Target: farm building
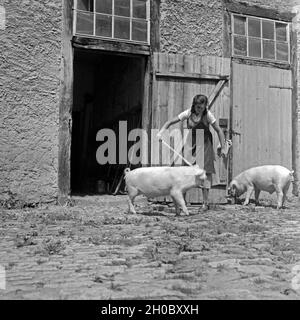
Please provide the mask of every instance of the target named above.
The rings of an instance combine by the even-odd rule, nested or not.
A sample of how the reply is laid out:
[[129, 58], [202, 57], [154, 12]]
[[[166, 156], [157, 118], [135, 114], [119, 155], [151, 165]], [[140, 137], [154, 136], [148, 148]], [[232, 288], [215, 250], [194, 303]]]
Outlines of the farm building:
[[[119, 131], [120, 121], [126, 121], [126, 131], [140, 127], [149, 133], [152, 128], [160, 128], [167, 119], [190, 107], [194, 94], [203, 93], [209, 97], [209, 106], [227, 137], [234, 143], [227, 159], [215, 159], [216, 174], [211, 198], [217, 201], [225, 197], [227, 182], [235, 175], [252, 166], [264, 164], [280, 164], [296, 171], [293, 191], [296, 196], [299, 169], [298, 74], [300, 27], [300, 2], [291, 0], [252, 0], [242, 2], [227, 0], [70, 0], [26, 0], [16, 1], [0, 0], [1, 115], [0, 120], [0, 193], [1, 201], [13, 196], [30, 203], [59, 199], [62, 203], [72, 194], [89, 194], [99, 192], [103, 182], [107, 191], [114, 193], [119, 189], [123, 169], [128, 165], [128, 159], [122, 164], [99, 164], [96, 157], [101, 141], [98, 136], [99, 130], [109, 128], [117, 132], [116, 151], [126, 144], [128, 149], [132, 144]], [[146, 145], [148, 165], [159, 165], [167, 155], [148, 141]], [[199, 189], [190, 190], [188, 201], [193, 203], [201, 201]], [[218, 141], [214, 134], [214, 149]]]

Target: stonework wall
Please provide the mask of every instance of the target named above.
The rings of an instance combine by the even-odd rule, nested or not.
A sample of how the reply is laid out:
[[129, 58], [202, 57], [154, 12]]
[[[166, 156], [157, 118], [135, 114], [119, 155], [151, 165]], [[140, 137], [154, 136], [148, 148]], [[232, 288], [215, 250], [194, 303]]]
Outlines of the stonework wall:
[[162, 52], [190, 54], [197, 55], [215, 55], [222, 56], [223, 36], [223, 17], [222, 2], [219, 0], [162, 0], [160, 8], [161, 15], [160, 28], [160, 44]]
[[11, 193], [26, 202], [51, 201], [57, 196], [58, 138], [58, 111], [60, 79], [62, 16], [62, 0], [22, 0], [18, 1], [0, 0], [0, 6], [5, 9], [5, 26], [2, 19], [2, 24], [0, 30], [0, 63], [1, 67], [0, 78], [0, 183], [0, 199], [7, 199]]
[[292, 11], [292, 7], [300, 1], [296, 0], [252, 0], [245, 0], [240, 2], [248, 3], [250, 5], [256, 5], [265, 8], [274, 9], [278, 11]]

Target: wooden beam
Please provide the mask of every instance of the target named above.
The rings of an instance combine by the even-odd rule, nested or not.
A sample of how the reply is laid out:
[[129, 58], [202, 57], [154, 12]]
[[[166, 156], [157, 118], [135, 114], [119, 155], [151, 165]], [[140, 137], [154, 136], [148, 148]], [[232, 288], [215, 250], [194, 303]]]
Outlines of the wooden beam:
[[237, 63], [255, 66], [268, 67], [273, 67], [287, 70], [291, 70], [291, 67], [289, 63], [284, 63], [269, 61], [257, 60], [252, 58], [252, 59], [248, 57], [243, 58], [241, 57], [232, 57], [232, 60]]
[[231, 46], [231, 20], [229, 12], [225, 10], [223, 10], [224, 14], [223, 15], [223, 57], [228, 58], [232, 57], [231, 56], [232, 49]]
[[71, 130], [72, 120], [71, 113], [73, 101], [73, 51], [71, 43], [73, 22], [72, 7], [73, 0], [63, 0], [63, 30], [62, 53], [61, 64], [62, 62], [62, 79], [60, 87], [59, 118], [59, 139], [58, 143], [59, 147], [58, 154], [58, 201], [61, 205], [66, 203], [71, 190], [70, 181], [70, 165], [71, 143]]
[[292, 86], [284, 87], [284, 86], [270, 85], [269, 84], [269, 88], [282, 89], [292, 90], [294, 88]]
[[179, 73], [165, 73], [155, 72], [155, 75], [157, 78], [161, 77], [161, 78], [165, 77], [170, 78], [175, 78], [189, 80], [228, 80], [229, 76], [225, 75], [204, 74], [192, 73], [183, 73], [185, 72]]
[[160, 4], [161, 0], [152, 0], [154, 1], [150, 1], [151, 9], [150, 7], [151, 12], [150, 33], [150, 41], [151, 51], [154, 52], [159, 52], [160, 50]]
[[147, 164], [149, 164], [151, 160], [150, 157], [150, 145], [151, 141], [150, 137], [151, 119], [151, 106], [150, 102], [151, 98], [151, 73], [150, 75], [151, 67], [151, 60], [149, 57], [145, 62], [145, 70], [144, 79], [143, 96], [142, 117], [142, 127], [147, 133], [148, 137], [148, 141], [144, 141], [142, 142], [143, 146], [143, 148], [147, 148], [148, 155]]
[[298, 151], [299, 153], [298, 140], [298, 106], [297, 102], [298, 88], [298, 80], [297, 82], [298, 73], [297, 68], [298, 70], [297, 47], [297, 32], [294, 30], [292, 30], [290, 39], [291, 45], [291, 54], [292, 76], [292, 87], [293, 85], [292, 94], [292, 168], [294, 171], [294, 177], [293, 188], [292, 192], [295, 196], [299, 196], [298, 185], [298, 168], [299, 156]]
[[208, 100], [208, 104], [207, 108], [210, 109], [218, 96], [223, 88], [226, 82], [226, 80], [220, 80], [209, 97]]
[[[233, 133], [233, 84], [232, 86], [233, 80], [233, 62], [231, 59], [230, 66], [231, 64], [230, 71], [230, 80], [229, 84], [230, 88], [230, 96], [229, 115], [229, 126], [228, 130], [229, 130], [228, 134], [228, 138], [232, 141]], [[228, 157], [227, 162], [228, 160], [227, 171], [227, 188], [233, 177], [233, 152], [234, 144], [229, 150]]]
[[74, 48], [94, 50], [98, 50], [110, 52], [117, 52], [131, 54], [146, 55], [150, 55], [150, 46], [146, 45], [131, 43], [120, 42], [116, 41], [99, 39], [93, 38], [89, 38], [74, 36], [72, 40], [72, 44]]
[[235, 2], [231, 0], [223, 0], [226, 9], [231, 12], [259, 17], [267, 18], [275, 20], [279, 20], [289, 22], [293, 21], [292, 20], [295, 16], [295, 14], [291, 12], [280, 12], [274, 9], [269, 8], [265, 8], [255, 5], [250, 5], [246, 3], [241, 3]]

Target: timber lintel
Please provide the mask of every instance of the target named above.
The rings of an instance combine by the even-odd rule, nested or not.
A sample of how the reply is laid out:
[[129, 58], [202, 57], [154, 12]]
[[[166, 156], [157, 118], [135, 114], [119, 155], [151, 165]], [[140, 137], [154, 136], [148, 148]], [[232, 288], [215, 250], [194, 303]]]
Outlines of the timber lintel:
[[184, 80], [227, 80], [229, 79], [229, 75], [206, 74], [194, 73], [186, 73], [182, 72], [178, 73], [167, 73], [155, 72], [155, 76], [158, 78], [176, 78]]
[[288, 11], [284, 12], [280, 11], [270, 8], [266, 8], [255, 5], [251, 5], [247, 3], [240, 2], [229, 0], [223, 0], [224, 5], [227, 10], [231, 12], [259, 17], [268, 18], [276, 20], [279, 20], [287, 22], [291, 22], [294, 17], [295, 17], [295, 13], [289, 12]]
[[72, 44], [74, 48], [82, 49], [97, 50], [105, 51], [110, 52], [116, 52], [130, 54], [146, 55], [150, 55], [150, 47], [147, 45], [132, 43], [128, 43], [110, 40], [107, 40], [95, 38], [90, 38], [74, 36], [72, 39]]

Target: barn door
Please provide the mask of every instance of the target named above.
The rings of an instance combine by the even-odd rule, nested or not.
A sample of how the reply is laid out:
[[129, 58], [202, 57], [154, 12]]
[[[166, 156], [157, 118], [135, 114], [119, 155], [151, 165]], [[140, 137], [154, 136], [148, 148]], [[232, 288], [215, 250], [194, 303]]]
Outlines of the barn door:
[[[229, 91], [230, 59], [211, 56], [200, 57], [188, 55], [172, 54], [155, 53], [153, 57], [153, 75], [152, 98], [152, 128], [160, 129], [167, 120], [173, 118], [181, 112], [191, 107], [193, 97], [197, 94], [206, 94], [209, 98], [210, 110], [211, 110], [225, 131], [227, 131], [229, 123], [229, 114], [230, 96]], [[223, 187], [222, 193], [220, 197], [224, 197], [224, 192], [227, 182], [227, 169], [228, 163], [220, 159], [216, 155], [217, 161], [215, 162], [216, 174], [214, 177], [214, 185]], [[152, 142], [151, 153], [151, 165], [166, 164], [166, 153], [162, 152], [165, 148]], [[199, 189], [194, 189], [189, 192], [187, 199], [190, 203], [200, 202], [202, 197]], [[215, 152], [218, 144], [218, 137], [212, 128], [211, 130], [213, 137]], [[171, 128], [178, 128], [182, 130], [186, 127], [186, 123], [179, 123]], [[176, 145], [172, 145], [177, 151], [181, 151]]]
[[232, 123], [233, 135], [232, 139], [233, 143], [233, 176], [250, 167], [267, 164], [280, 164], [292, 170], [292, 79], [290, 70], [286, 70], [267, 67], [262, 67], [233, 63], [233, 106]]

